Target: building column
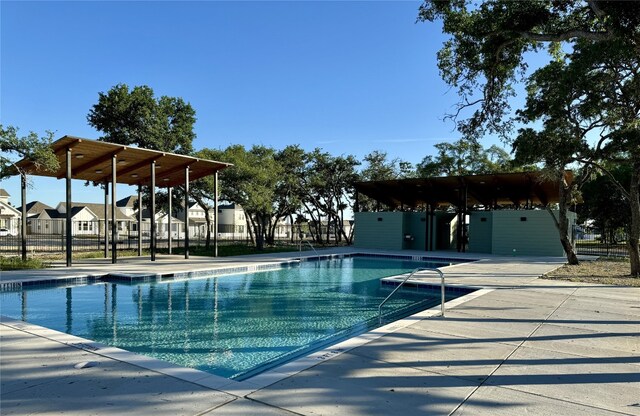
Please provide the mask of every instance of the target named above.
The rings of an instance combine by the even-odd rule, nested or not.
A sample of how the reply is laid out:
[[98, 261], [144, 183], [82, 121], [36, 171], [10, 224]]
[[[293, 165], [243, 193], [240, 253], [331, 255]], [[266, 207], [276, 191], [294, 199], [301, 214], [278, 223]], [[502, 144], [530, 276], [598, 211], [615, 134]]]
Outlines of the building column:
[[22, 203], [21, 212], [21, 250], [22, 260], [26, 262], [27, 258], [27, 242], [26, 240], [27, 236], [26, 229], [27, 225], [26, 194], [26, 186], [27, 184], [26, 173], [22, 172], [21, 175], [21, 199]]
[[156, 235], [155, 212], [156, 207], [155, 204], [155, 189], [156, 185], [155, 170], [156, 161], [154, 159], [150, 165], [151, 174], [150, 195], [150, 205], [149, 209], [150, 221], [150, 247], [151, 261], [155, 261], [156, 257]]
[[189, 195], [188, 197], [189, 191], [189, 165], [185, 169], [185, 191], [184, 200], [185, 210], [184, 208], [185, 216], [185, 259], [189, 259]]
[[218, 203], [218, 170], [214, 174], [214, 223], [213, 227], [214, 237], [214, 257], [218, 257], [218, 218], [219, 214]]
[[66, 236], [66, 266], [69, 267], [72, 265], [72, 224], [71, 189], [71, 178], [72, 174], [71, 161], [72, 151], [69, 146], [66, 150], [66, 182], [65, 180], [66, 188], [66, 228], [65, 232]]
[[112, 262], [113, 264], [117, 263], [117, 227], [116, 204], [116, 192], [117, 176], [116, 171], [117, 159], [117, 155], [114, 154], [112, 157], [111, 188], [112, 188], [111, 201], [111, 215], [112, 227], [111, 225]]
[[168, 254], [172, 254], [172, 235], [171, 231], [172, 219], [172, 187], [169, 186], [168, 189]]

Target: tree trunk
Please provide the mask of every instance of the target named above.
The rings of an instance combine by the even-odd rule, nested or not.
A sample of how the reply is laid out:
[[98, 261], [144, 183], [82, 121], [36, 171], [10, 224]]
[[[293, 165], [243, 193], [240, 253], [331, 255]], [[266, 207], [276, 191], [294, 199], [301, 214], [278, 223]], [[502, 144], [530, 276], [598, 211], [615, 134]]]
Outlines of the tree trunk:
[[205, 247], [207, 251], [210, 248], [211, 236], [211, 220], [210, 213], [208, 208], [204, 208], [205, 212], [206, 228], [206, 238]]
[[292, 214], [289, 215], [290, 221], [290, 240], [291, 244], [294, 244], [295, 240], [294, 238], [295, 230], [293, 216]]
[[630, 192], [631, 224], [628, 241], [628, 245], [630, 258], [631, 274], [632, 277], [640, 277], [640, 250], [639, 246], [640, 236], [640, 158], [634, 158], [631, 174]]
[[256, 246], [255, 232], [254, 234], [255, 228], [255, 226], [254, 221], [250, 214], [246, 213], [245, 214], [246, 222], [247, 226], [247, 230], [249, 234], [251, 243]]
[[552, 217], [558, 230], [561, 244], [566, 254], [568, 264], [573, 265], [578, 265], [579, 262], [570, 238], [569, 235], [569, 223], [567, 214], [570, 203], [570, 186], [567, 185], [564, 179], [564, 173], [561, 169], [558, 177], [559, 185], [559, 219], [557, 219], [549, 207], [546, 208]]

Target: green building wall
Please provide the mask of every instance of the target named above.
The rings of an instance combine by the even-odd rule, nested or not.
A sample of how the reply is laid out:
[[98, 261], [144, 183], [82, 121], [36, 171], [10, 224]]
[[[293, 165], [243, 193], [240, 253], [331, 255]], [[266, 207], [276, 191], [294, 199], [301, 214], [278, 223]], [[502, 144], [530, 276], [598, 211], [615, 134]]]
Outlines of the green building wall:
[[468, 252], [485, 253], [492, 253], [492, 240], [493, 218], [493, 211], [472, 211], [469, 216], [469, 241]]
[[403, 212], [355, 212], [354, 246], [358, 247], [394, 250], [400, 250], [404, 248], [404, 219]]
[[[536, 256], [563, 256], [564, 252], [559, 240], [558, 233], [551, 215], [545, 210], [497, 210], [495, 211], [472, 211], [469, 216], [469, 245], [467, 251], [475, 253], [489, 253], [501, 255]], [[426, 250], [426, 212], [356, 212], [355, 216], [354, 247], [396, 250], [408, 249], [415, 250]], [[444, 212], [437, 212], [429, 227], [435, 250], [456, 250], [456, 214]], [[576, 220], [576, 214], [570, 211], [569, 216], [570, 227]], [[554, 211], [557, 218], [558, 213]]]
[[[536, 256], [564, 256], [564, 251], [559, 240], [559, 234], [550, 213], [545, 210], [500, 210], [493, 211], [492, 254], [507, 255]], [[569, 227], [576, 222], [576, 213], [569, 212]], [[557, 219], [558, 211], [553, 211]]]

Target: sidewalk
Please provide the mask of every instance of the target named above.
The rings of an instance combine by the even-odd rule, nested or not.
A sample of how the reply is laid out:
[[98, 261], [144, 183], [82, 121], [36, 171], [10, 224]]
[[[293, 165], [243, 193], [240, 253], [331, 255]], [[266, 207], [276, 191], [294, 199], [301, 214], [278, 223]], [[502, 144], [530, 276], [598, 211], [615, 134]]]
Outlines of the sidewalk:
[[[558, 266], [563, 259], [519, 258], [492, 258], [478, 262], [456, 265], [446, 270], [447, 283], [483, 286], [489, 292], [448, 309], [446, 317], [418, 320], [391, 333], [299, 371], [296, 361], [242, 383], [250, 389], [213, 389], [68, 346], [4, 324], [0, 325], [1, 383], [1, 414], [61, 413], [84, 415], [88, 414], [283, 415], [295, 414], [404, 415], [424, 414], [495, 415], [533, 414], [540, 415], [589, 415], [640, 414], [640, 288], [622, 288], [537, 279], [539, 275]], [[87, 361], [99, 363], [91, 368], [76, 369], [73, 365]], [[254, 263], [270, 260], [251, 258]], [[272, 261], [284, 256], [268, 256]], [[233, 264], [244, 260], [236, 257]]]

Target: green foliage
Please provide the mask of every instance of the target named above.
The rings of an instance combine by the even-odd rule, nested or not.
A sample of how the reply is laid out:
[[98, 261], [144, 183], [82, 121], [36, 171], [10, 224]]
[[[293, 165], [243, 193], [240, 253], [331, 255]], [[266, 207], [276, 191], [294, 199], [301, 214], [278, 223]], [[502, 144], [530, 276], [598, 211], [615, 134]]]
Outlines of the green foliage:
[[[582, 191], [583, 202], [578, 207], [579, 222], [583, 222], [589, 219], [593, 219], [597, 228], [601, 231], [602, 235], [608, 236], [617, 229], [622, 228], [628, 230], [631, 224], [629, 214], [630, 206], [628, 200], [612, 182], [608, 176], [599, 175], [595, 175], [589, 181], [584, 184]], [[625, 185], [629, 183], [631, 179], [631, 167], [628, 165], [609, 166], [609, 171], [617, 181]]]
[[[465, 137], [478, 138], [487, 132], [495, 132], [507, 138], [512, 126], [509, 101], [514, 94], [514, 85], [525, 80], [527, 67], [526, 54], [548, 48], [553, 61], [560, 57], [560, 43], [571, 46], [582, 40], [599, 45], [603, 50], [611, 46], [600, 42], [616, 40], [618, 49], [637, 55], [640, 48], [640, 3], [632, 2], [571, 0], [563, 2], [491, 0], [480, 3], [462, 0], [433, 0], [424, 2], [419, 11], [418, 21], [442, 21], [444, 32], [451, 35], [438, 54], [438, 64], [443, 80], [457, 89], [460, 99], [456, 112], [450, 116], [458, 121], [458, 127]], [[461, 121], [457, 119], [461, 111], [475, 109], [472, 117]]]
[[396, 158], [388, 161], [387, 151], [374, 150], [365, 156], [362, 160], [366, 163], [360, 174], [360, 180], [365, 181], [374, 181], [398, 179], [410, 178], [415, 176], [415, 172], [411, 163]]
[[[4, 127], [0, 123], [0, 179], [18, 173], [17, 169], [14, 164], [22, 158], [26, 158], [32, 161], [36, 171], [56, 171], [59, 167], [59, 162], [50, 147], [53, 140], [53, 132], [47, 132], [46, 136], [40, 138], [36, 133], [31, 132], [26, 136], [18, 137], [18, 128], [11, 126]], [[13, 154], [15, 158], [11, 157]]]
[[181, 98], [163, 96], [155, 98], [153, 90], [147, 86], [136, 86], [130, 91], [128, 86], [124, 84], [118, 84], [105, 93], [99, 92], [98, 103], [93, 106], [87, 117], [89, 124], [105, 134], [100, 140], [127, 145], [136, 145], [143, 148], [183, 154], [189, 154], [193, 151], [192, 143], [195, 138], [193, 127], [196, 120], [194, 109]]
[[513, 165], [512, 161], [508, 153], [498, 146], [494, 145], [485, 150], [477, 141], [461, 139], [453, 143], [444, 142], [436, 144], [435, 147], [438, 151], [437, 155], [433, 156], [427, 156], [418, 164], [416, 169], [418, 177], [479, 174], [508, 172], [517, 170]]

